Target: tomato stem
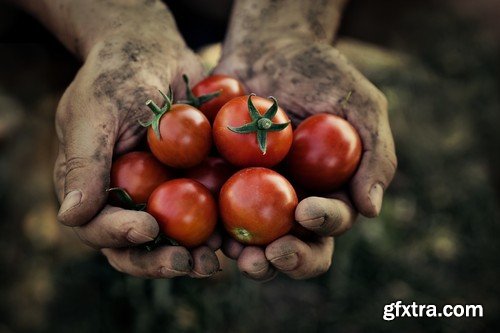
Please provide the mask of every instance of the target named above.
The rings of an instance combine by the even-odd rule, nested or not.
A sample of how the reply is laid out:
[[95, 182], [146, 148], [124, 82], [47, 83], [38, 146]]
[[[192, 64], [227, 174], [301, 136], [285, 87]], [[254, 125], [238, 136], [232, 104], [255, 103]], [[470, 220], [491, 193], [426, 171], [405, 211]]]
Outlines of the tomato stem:
[[144, 243], [144, 248], [149, 252], [150, 252], [163, 245], [172, 246], [177, 246], [180, 244], [179, 243], [163, 234], [161, 231], [156, 238], [152, 241], [145, 244]]
[[140, 125], [144, 127], [151, 126], [156, 136], [161, 140], [161, 135], [159, 129], [159, 123], [162, 116], [169, 111], [172, 105], [173, 101], [173, 92], [171, 87], [169, 85], [169, 91], [167, 95], [160, 90], [159, 91], [162, 96], [164, 100], [164, 105], [160, 108], [154, 101], [150, 99], [151, 100], [146, 101], [146, 106], [148, 106], [153, 113], [153, 118], [147, 122], [143, 122], [139, 121]]
[[257, 125], [260, 130], [265, 130], [269, 129], [272, 125], [272, 121], [266, 118], [262, 118], [257, 121]]
[[254, 105], [251, 99], [256, 94], [249, 94], [247, 103], [249, 115], [252, 121], [239, 127], [228, 126], [228, 129], [239, 134], [246, 134], [256, 132], [258, 145], [263, 155], [265, 155], [267, 150], [267, 131], [280, 131], [286, 128], [290, 123], [290, 121], [283, 123], [273, 123], [272, 120], [275, 116], [278, 110], [278, 101], [272, 96], [269, 97], [273, 102], [270, 108], [262, 116]]
[[144, 211], [146, 207], [145, 203], [136, 204], [126, 190], [122, 188], [116, 187], [114, 188], [110, 188], [106, 190], [109, 193], [115, 194], [118, 200], [123, 208], [133, 210], [140, 211]]
[[195, 96], [192, 90], [189, 85], [189, 79], [187, 75], [183, 73], [183, 76], [182, 76], [186, 86], [186, 100], [181, 100], [177, 102], [190, 105], [194, 107], [198, 108], [204, 104], [217, 97], [221, 94], [222, 90], [219, 90], [214, 92], [199, 96], [199, 97]]

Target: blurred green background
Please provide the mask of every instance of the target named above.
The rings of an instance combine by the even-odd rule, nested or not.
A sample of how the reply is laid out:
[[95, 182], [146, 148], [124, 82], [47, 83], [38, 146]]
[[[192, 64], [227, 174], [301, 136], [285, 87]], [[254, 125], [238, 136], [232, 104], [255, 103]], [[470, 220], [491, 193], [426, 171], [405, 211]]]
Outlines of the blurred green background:
[[[0, 4], [0, 332], [397, 332], [494, 332], [500, 330], [500, 229], [499, 210], [500, 170], [500, 109], [499, 90], [500, 2], [492, 0], [406, 1], [378, 0], [368, 1], [354, 0], [348, 8], [341, 30], [340, 48], [357, 67], [387, 95], [399, 161], [398, 173], [386, 195], [381, 217], [372, 220], [360, 219], [353, 229], [337, 240], [332, 269], [327, 274], [312, 280], [296, 281], [280, 276], [271, 282], [262, 284], [242, 278], [231, 262], [224, 261], [222, 272], [212, 279], [141, 280], [114, 272], [99, 253], [84, 247], [69, 229], [58, 226], [55, 219], [58, 206], [52, 189], [51, 172], [57, 145], [53, 125], [58, 99], [77, 71], [80, 64], [34, 20], [5, 4]], [[400, 318], [387, 322], [382, 319], [384, 305], [398, 300], [441, 306], [445, 304], [483, 304], [484, 318]], [[207, 19], [201, 12], [196, 14], [218, 34], [223, 34], [224, 21]], [[194, 48], [211, 38], [188, 39]], [[181, 17], [186, 11], [182, 5], [173, 5]]]

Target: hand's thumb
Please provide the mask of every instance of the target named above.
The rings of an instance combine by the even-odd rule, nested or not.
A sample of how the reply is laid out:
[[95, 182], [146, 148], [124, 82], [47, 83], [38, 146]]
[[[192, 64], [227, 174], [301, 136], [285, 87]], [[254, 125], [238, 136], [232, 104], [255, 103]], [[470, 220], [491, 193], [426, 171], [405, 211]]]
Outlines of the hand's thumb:
[[112, 155], [115, 138], [113, 134], [106, 132], [106, 126], [95, 126], [83, 121], [82, 125], [66, 130], [60, 152], [63, 156], [63, 163], [62, 172], [58, 175], [64, 180], [58, 179], [59, 183], [64, 184], [64, 195], [58, 215], [58, 220], [65, 225], [74, 226], [83, 225], [95, 216], [103, 207], [107, 199], [107, 194], [106, 190], [109, 186], [109, 178]]
[[360, 165], [351, 182], [351, 192], [352, 198], [359, 212], [365, 216], [370, 217], [375, 217], [380, 213], [384, 191], [391, 181], [395, 173], [397, 165], [397, 161], [394, 147], [394, 143], [387, 119], [380, 123], [380, 127], [374, 141], [370, 136], [364, 136], [364, 151]]

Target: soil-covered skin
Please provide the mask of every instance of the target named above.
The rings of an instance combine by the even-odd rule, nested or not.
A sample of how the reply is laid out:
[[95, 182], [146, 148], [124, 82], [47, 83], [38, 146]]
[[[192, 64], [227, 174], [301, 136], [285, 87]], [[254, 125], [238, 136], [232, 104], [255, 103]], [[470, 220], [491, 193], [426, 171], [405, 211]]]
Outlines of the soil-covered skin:
[[[450, 8], [427, 1], [354, 1], [349, 8], [341, 32], [345, 35], [374, 42], [379, 46], [339, 41], [339, 50], [387, 96], [391, 122], [399, 160], [398, 172], [387, 192], [381, 216], [374, 220], [360, 220], [348, 233], [337, 239], [333, 266], [327, 274], [313, 280], [295, 281], [281, 277], [263, 285], [246, 279], [228, 262], [214, 279], [141, 280], [116, 273], [101, 255], [85, 247], [69, 229], [60, 227], [56, 223], [57, 204], [52, 184], [52, 170], [57, 146], [54, 125], [54, 112], [61, 94], [74, 76], [79, 64], [26, 15], [0, 6], [0, 332], [146, 332], [165, 331], [188, 332], [332, 332], [492, 332], [500, 327], [499, 246], [500, 137], [496, 127], [500, 124], [497, 39], [488, 38], [475, 20], [461, 18]], [[485, 318], [397, 319], [389, 323], [382, 320], [383, 306], [397, 300], [427, 304], [483, 304]], [[125, 45], [122, 52], [132, 63], [138, 55], [139, 46]], [[15, 40], [13, 33], [20, 24], [17, 40], [30, 43], [2, 43]], [[102, 85], [102, 94], [113, 94]], [[11, 124], [3, 131], [2, 124]]]

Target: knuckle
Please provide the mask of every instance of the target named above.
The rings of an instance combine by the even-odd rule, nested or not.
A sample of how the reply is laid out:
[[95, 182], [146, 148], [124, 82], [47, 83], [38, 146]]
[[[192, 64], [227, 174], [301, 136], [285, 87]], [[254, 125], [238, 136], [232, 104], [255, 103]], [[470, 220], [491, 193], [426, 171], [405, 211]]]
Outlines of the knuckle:
[[84, 169], [92, 163], [92, 161], [89, 157], [85, 157], [74, 156], [69, 158], [66, 161], [66, 174], [68, 175], [77, 171]]
[[326, 262], [318, 267], [317, 272], [316, 270], [317, 275], [323, 274], [325, 273], [330, 269], [332, 262], [332, 261], [330, 257]]
[[126, 273], [124, 269], [111, 257], [112, 256], [102, 251], [101, 252], [103, 253], [107, 260], [110, 265], [117, 271], [121, 273]]
[[99, 250], [100, 248], [100, 247], [93, 243], [86, 234], [80, 227], [74, 227], [73, 229], [78, 237], [82, 243], [94, 249]]
[[374, 95], [374, 99], [376, 104], [379, 108], [381, 112], [386, 113], [388, 110], [388, 102], [387, 98], [384, 93], [383, 94], [380, 90], [376, 89]]
[[384, 186], [386, 186], [389, 184], [393, 177], [396, 172], [398, 165], [398, 161], [396, 156], [394, 152], [390, 151], [386, 151], [384, 157], [384, 173], [386, 176], [386, 182], [384, 182]]

